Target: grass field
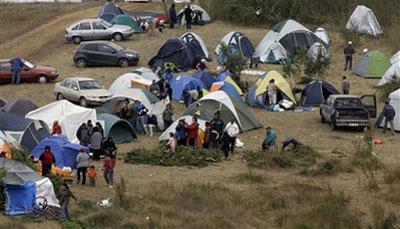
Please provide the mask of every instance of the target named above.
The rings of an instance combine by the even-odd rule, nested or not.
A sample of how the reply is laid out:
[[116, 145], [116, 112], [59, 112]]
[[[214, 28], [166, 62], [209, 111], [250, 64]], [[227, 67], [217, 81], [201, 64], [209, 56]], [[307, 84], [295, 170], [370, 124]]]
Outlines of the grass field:
[[[379, 229], [391, 211], [399, 216], [400, 197], [396, 195], [400, 190], [398, 182], [385, 182], [384, 176], [399, 164], [398, 136], [383, 135], [379, 129], [372, 129], [372, 136], [384, 140], [384, 144], [374, 147], [374, 152], [386, 168], [374, 172], [379, 188], [373, 191], [367, 187], [371, 178], [364, 170], [356, 168], [350, 173], [340, 173], [330, 176], [304, 176], [299, 174], [303, 168], [271, 166], [265, 168], [251, 168], [242, 160], [244, 151], [257, 150], [264, 135], [264, 128], [240, 134], [239, 138], [245, 143], [245, 149], [230, 160], [200, 169], [187, 167], [166, 167], [124, 164], [121, 160], [117, 163], [116, 176], [125, 178], [127, 206], [123, 209], [113, 209], [111, 214], [107, 210], [92, 208], [86, 211], [81, 201], [88, 201], [91, 207], [96, 200], [114, 196], [114, 191], [104, 186], [101, 176], [97, 188], [73, 186], [72, 190], [77, 193], [81, 202], [72, 205], [74, 216], [83, 221], [93, 222], [101, 228], [112, 225], [129, 228], [186, 227], [190, 225], [196, 228], [280, 228], [322, 228], [365, 228], [369, 225]], [[97, 16], [101, 3], [92, 3], [82, 5], [62, 4], [0, 5], [3, 16], [0, 22], [0, 58], [24, 57], [36, 64], [50, 65], [59, 69], [61, 73], [59, 80], [73, 76], [87, 76], [98, 80], [107, 86], [123, 73], [130, 72], [134, 68], [103, 67], [78, 69], [71, 63], [75, 45], [64, 43], [64, 28], [75, 20]], [[276, 129], [280, 143], [288, 136], [292, 136], [313, 148], [324, 157], [337, 157], [348, 163], [356, 150], [355, 144], [363, 133], [350, 131], [332, 131], [329, 126], [320, 124], [318, 110], [305, 113], [273, 113], [256, 109], [249, 109], [265, 127], [270, 126]], [[343, 74], [350, 78], [352, 94], [375, 94], [376, 79], [366, 80], [343, 71], [342, 50], [347, 42], [337, 28], [328, 24], [326, 27], [332, 41], [330, 48], [331, 64], [325, 79], [338, 88]], [[266, 28], [256, 28], [233, 25], [217, 20], [208, 25], [192, 29], [202, 37], [211, 53], [224, 35], [234, 29], [247, 35], [256, 46], [267, 32]], [[167, 39], [185, 33], [184, 27], [173, 30], [166, 30], [163, 34], [152, 33], [136, 35], [129, 40], [120, 42], [122, 46], [138, 51], [140, 58], [139, 66], [146, 66], [147, 62]], [[28, 99], [41, 106], [54, 101], [53, 83], [44, 85], [26, 84], [16, 86], [4, 85], [0, 86], [0, 96], [8, 100], [19, 99]], [[75, 224], [58, 224], [54, 222], [25, 222], [0, 216], [0, 224], [18, 227], [24, 224], [27, 228], [54, 227], [77, 228]], [[359, 60], [363, 48], [378, 49], [389, 56], [394, 52], [380, 39], [361, 38], [361, 43], [357, 48], [355, 63]], [[120, 155], [135, 148], [157, 145], [157, 137], [140, 137], [137, 142], [119, 145]], [[162, 10], [162, 5], [158, 3], [146, 4], [120, 3], [121, 7], [128, 10]], [[276, 69], [281, 71], [281, 66], [261, 65], [262, 70]], [[183, 108], [181, 104], [175, 104], [178, 117]], [[254, 76], [244, 76], [245, 80], [254, 81]], [[331, 151], [341, 152], [339, 156]], [[211, 68], [218, 66], [213, 62]]]

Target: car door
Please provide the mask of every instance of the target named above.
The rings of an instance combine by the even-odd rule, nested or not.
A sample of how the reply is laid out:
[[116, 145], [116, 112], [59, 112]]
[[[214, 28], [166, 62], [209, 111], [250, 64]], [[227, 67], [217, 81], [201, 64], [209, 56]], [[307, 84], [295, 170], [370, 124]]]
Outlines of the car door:
[[80, 92], [78, 82], [74, 80], [71, 81], [70, 89], [71, 97], [71, 101], [73, 101], [78, 102], [80, 97]]
[[24, 66], [21, 71], [21, 83], [24, 82], [34, 82], [36, 81], [35, 76], [33, 73], [33, 69], [29, 68], [28, 66]]
[[105, 44], [99, 44], [98, 47], [99, 51], [101, 54], [102, 63], [106, 65], [116, 65], [117, 63], [117, 51], [111, 47]]
[[91, 36], [93, 36], [91, 27], [91, 23], [89, 22], [83, 22], [79, 24], [79, 30], [78, 28], [79, 34], [83, 40], [90, 40], [95, 39]]
[[91, 44], [86, 44], [82, 49], [84, 53], [89, 64], [94, 64], [92, 65], [101, 64], [101, 53], [99, 53], [98, 46], [98, 45], [94, 43], [89, 43]]
[[11, 83], [12, 73], [11, 68], [11, 64], [8, 62], [1, 62], [0, 65], [0, 84], [9, 83]]
[[60, 85], [60, 87], [59, 92], [63, 95], [65, 99], [70, 100], [71, 100], [72, 95], [71, 94], [71, 82], [73, 82], [69, 79], [65, 79]]
[[108, 31], [106, 26], [101, 23], [102, 22], [96, 21], [98, 22], [92, 22], [92, 30], [93, 38], [96, 39], [108, 39], [109, 35], [109, 31]]
[[371, 119], [372, 118], [376, 118], [377, 114], [377, 107], [376, 96], [374, 95], [365, 95], [360, 98], [363, 106], [370, 114]]

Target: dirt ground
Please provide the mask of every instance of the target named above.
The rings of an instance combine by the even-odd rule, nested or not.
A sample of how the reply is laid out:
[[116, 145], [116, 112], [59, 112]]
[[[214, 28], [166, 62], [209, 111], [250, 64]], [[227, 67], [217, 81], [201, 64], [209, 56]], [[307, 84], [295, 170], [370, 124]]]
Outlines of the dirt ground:
[[[58, 9], [45, 20], [41, 16], [40, 23], [25, 23], [21, 26], [25, 32], [15, 32], [12, 37], [4, 33], [0, 33], [0, 58], [11, 58], [15, 56], [23, 57], [36, 64], [50, 65], [59, 69], [61, 74], [58, 80], [74, 76], [87, 76], [98, 80], [107, 87], [119, 76], [126, 72], [130, 72], [135, 68], [101, 67], [79, 69], [74, 66], [72, 60], [75, 44], [65, 44], [64, 33], [65, 27], [76, 20], [91, 17], [96, 17], [100, 9], [100, 4], [92, 4], [79, 7], [68, 5], [65, 11]], [[129, 192], [136, 193], [149, 191], [154, 183], [167, 183], [179, 186], [190, 182], [221, 183], [232, 189], [245, 193], [250, 190], [249, 186], [230, 182], [229, 178], [249, 170], [237, 155], [233, 159], [207, 168], [197, 169], [182, 167], [164, 167], [124, 164], [120, 162], [117, 167], [116, 172], [117, 177], [128, 176], [127, 183]], [[276, 129], [280, 143], [287, 137], [291, 136], [323, 153], [330, 153], [334, 148], [351, 154], [358, 136], [364, 133], [349, 131], [332, 131], [329, 126], [320, 124], [318, 109], [312, 112], [298, 113], [291, 112], [275, 113], [257, 109], [249, 109], [264, 127], [270, 126]], [[298, 170], [266, 170], [255, 171], [270, 181], [265, 185], [273, 187], [288, 181], [304, 181], [323, 185], [328, 184], [335, 192], [342, 192], [351, 197], [353, 206], [365, 213], [364, 222], [370, 221], [368, 214], [370, 203], [378, 200], [379, 194], [370, 192], [365, 189], [365, 181], [361, 173], [344, 174], [327, 178], [305, 178], [297, 175]], [[358, 95], [367, 94], [375, 94], [376, 79], [365, 80], [348, 72], [343, 72], [343, 61], [342, 50], [347, 42], [342, 38], [340, 33], [328, 31], [332, 42], [330, 48], [331, 64], [325, 79], [339, 89], [342, 75], [347, 75], [351, 82], [351, 92]], [[211, 54], [222, 37], [229, 32], [235, 30], [246, 34], [256, 46], [266, 33], [268, 29], [246, 27], [228, 24], [220, 21], [215, 21], [208, 25], [200, 27], [193, 27], [193, 31], [202, 37]], [[135, 35], [129, 40], [118, 43], [123, 46], [137, 51], [140, 55], [139, 66], [146, 66], [148, 61], [168, 38], [182, 35], [186, 31], [182, 27], [174, 30], [167, 30], [162, 34], [154, 32], [146, 34]], [[44, 84], [25, 84], [16, 86], [8, 85], [0, 85], [0, 96], [8, 100], [19, 99], [28, 99], [41, 106], [54, 101], [53, 89], [54, 83]], [[372, 129], [373, 137], [384, 140], [384, 144], [376, 146], [374, 150], [380, 160], [386, 164], [388, 168], [396, 166], [399, 162], [399, 136], [383, 135], [380, 129]], [[99, 188], [95, 190], [88, 187], [73, 187], [74, 191], [82, 198], [98, 200], [112, 195], [112, 191], [102, 185], [100, 180]], [[264, 128], [244, 133], [238, 137], [245, 143], [245, 150], [254, 150], [258, 149], [265, 132]], [[363, 48], [378, 49], [389, 56], [395, 51], [385, 47], [380, 40], [374, 40], [362, 38], [362, 47], [357, 48], [355, 63], [360, 59]], [[140, 136], [137, 142], [119, 145], [120, 153], [126, 152], [133, 148], [152, 146], [158, 142], [156, 137], [151, 138]], [[138, 4], [120, 3], [121, 7], [128, 10], [162, 10], [161, 4]], [[6, 28], [11, 31], [10, 26], [18, 26], [1, 19], [0, 28]], [[277, 69], [281, 71], [281, 66], [261, 65], [260, 69], [264, 70]], [[385, 203], [386, 208], [399, 210], [398, 206]], [[255, 80], [256, 76], [244, 76], [247, 81]], [[10, 5], [6, 7], [15, 9], [20, 6]], [[42, 225], [30, 224], [33, 229]], [[0, 216], [0, 222], [9, 220]], [[217, 66], [215, 61], [211, 65], [212, 69]], [[177, 105], [179, 111], [183, 111], [181, 105]], [[49, 12], [54, 10], [45, 7]], [[2, 8], [0, 13], [4, 13]], [[135, 218], [140, 216], [131, 216]]]

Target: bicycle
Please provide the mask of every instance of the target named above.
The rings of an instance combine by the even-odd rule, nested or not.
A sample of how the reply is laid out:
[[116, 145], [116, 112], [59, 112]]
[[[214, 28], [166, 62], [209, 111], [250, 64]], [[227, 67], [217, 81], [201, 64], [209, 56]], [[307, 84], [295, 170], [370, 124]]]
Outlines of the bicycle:
[[30, 216], [36, 218], [41, 216], [47, 219], [58, 220], [62, 219], [61, 218], [61, 211], [59, 207], [48, 205], [48, 200], [44, 197], [36, 197], [33, 203], [33, 207], [31, 211], [27, 214]]

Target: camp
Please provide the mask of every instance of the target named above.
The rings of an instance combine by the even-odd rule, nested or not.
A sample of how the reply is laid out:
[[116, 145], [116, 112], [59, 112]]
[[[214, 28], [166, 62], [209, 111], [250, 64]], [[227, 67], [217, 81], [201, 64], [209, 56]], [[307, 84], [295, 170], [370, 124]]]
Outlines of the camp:
[[290, 101], [294, 104], [296, 104], [296, 100], [292, 92], [291, 86], [281, 74], [274, 70], [272, 70], [262, 76], [250, 87], [249, 92], [247, 96], [247, 102], [250, 106], [255, 107], [266, 109], [268, 108], [266, 101], [268, 97], [267, 94], [267, 87], [270, 80], [274, 78], [276, 87], [279, 89], [277, 96], [277, 101], [278, 103], [284, 99]]
[[390, 65], [390, 61], [382, 52], [376, 51], [371, 51], [366, 54], [362, 57], [354, 71], [354, 73], [365, 78], [381, 78], [389, 68], [391, 64]]
[[[162, 133], [158, 139], [160, 141], [167, 141], [169, 136], [169, 133], [175, 133], [176, 128], [179, 122], [179, 120], [184, 119], [186, 123], [191, 123], [192, 121], [193, 116], [189, 115], [185, 115], [177, 119]], [[204, 131], [205, 129], [205, 125], [206, 121], [202, 119], [198, 119], [197, 122], [198, 120], [200, 130]]]
[[111, 21], [118, 15], [124, 14], [123, 10], [121, 9], [113, 3], [111, 2], [106, 2], [103, 7], [100, 11], [98, 15], [98, 18], [100, 18], [109, 22], [113, 22]]
[[373, 11], [365, 6], [361, 5], [358, 5], [348, 20], [347, 24], [346, 25], [346, 29], [357, 33], [368, 34], [373, 36], [377, 36], [383, 33], [380, 25]]
[[[400, 117], [399, 113], [400, 109], [400, 89], [395, 90], [397, 91], [392, 92], [389, 96], [389, 102], [391, 106], [395, 109], [396, 113], [396, 114], [393, 121], [394, 123], [395, 132], [396, 131], [400, 131]], [[383, 128], [385, 121], [383, 114], [380, 114], [377, 120], [376, 125], [378, 127]], [[390, 128], [390, 126], [388, 123], [388, 128]]]
[[328, 51], [325, 46], [318, 42], [317, 42], [313, 44], [307, 52], [307, 57], [314, 62], [315, 62], [320, 58], [319, 62], [320, 61], [322, 62], [327, 60], [328, 58], [329, 60], [329, 55]]
[[252, 57], [255, 51], [254, 47], [250, 40], [243, 34], [239, 32], [235, 31], [232, 31], [224, 36], [216, 47], [215, 52], [218, 56], [221, 55], [221, 49], [222, 45], [229, 46], [237, 50], [243, 57], [250, 58]]
[[207, 89], [209, 89], [213, 83], [214, 83], [215, 79], [211, 72], [207, 71], [198, 71], [194, 73], [192, 77], [199, 80], [203, 82]]
[[396, 61], [398, 62], [393, 63], [384, 74], [380, 80], [378, 84], [380, 86], [384, 85], [384, 84], [388, 83], [394, 79], [396, 80], [400, 80], [400, 61]]
[[41, 120], [45, 122], [49, 127], [52, 127], [54, 121], [58, 121], [62, 129], [63, 134], [66, 135], [69, 140], [73, 142], [78, 142], [76, 135], [77, 130], [81, 124], [90, 120], [95, 123], [96, 119], [96, 111], [92, 109], [84, 108], [76, 105], [66, 100], [60, 100], [39, 108], [28, 113], [25, 117], [35, 120]]
[[128, 121], [121, 119], [115, 115], [104, 113], [96, 115], [98, 120], [102, 125], [104, 129], [104, 137], [111, 137], [115, 143], [119, 144], [122, 143], [126, 142], [130, 142], [136, 138], [137, 138], [132, 126], [131, 125]]
[[226, 123], [234, 119], [235, 119], [242, 131], [247, 131], [263, 127], [253, 116], [246, 106], [242, 103], [233, 98], [229, 95], [223, 91], [217, 91], [208, 94], [203, 97], [198, 101], [192, 104], [184, 111], [183, 115], [192, 115], [199, 114], [200, 119], [206, 120], [210, 120], [213, 118], [216, 111], [220, 111], [221, 119]]
[[52, 183], [49, 178], [40, 176], [33, 170], [27, 166], [15, 160], [0, 158], [0, 167], [5, 173], [5, 177], [2, 178], [2, 181], [5, 185], [4, 194], [5, 192], [5, 215], [23, 215], [28, 213], [31, 211], [37, 197], [45, 197], [48, 205], [52, 206], [59, 207], [59, 203], [56, 197]]
[[[192, 20], [192, 24], [195, 25], [203, 25], [211, 22], [211, 17], [206, 10], [205, 10], [201, 7], [197, 5], [192, 5], [194, 4], [190, 5], [190, 6], [193, 12]], [[179, 11], [177, 15], [178, 17], [178, 23], [182, 25], [186, 25], [186, 21], [184, 17], [184, 7], [183, 9]]]
[[38, 107], [37, 105], [29, 101], [25, 100], [15, 100], [11, 102], [0, 108], [0, 111], [3, 112], [14, 114], [23, 117], [25, 117], [26, 114], [33, 110], [37, 109]]
[[320, 27], [319, 28], [318, 27], [314, 33], [315, 35], [327, 44], [329, 45], [331, 40], [330, 40], [329, 36], [327, 32], [324, 28]]
[[87, 150], [85, 147], [78, 144], [74, 144], [68, 141], [66, 137], [62, 135], [58, 136], [51, 136], [42, 140], [39, 145], [32, 150], [31, 155], [38, 159], [43, 152], [46, 146], [50, 146], [52, 154], [55, 156], [56, 166], [60, 168], [68, 167], [72, 168], [74, 165], [77, 156], [81, 148]]
[[21, 146], [29, 151], [33, 150], [43, 139], [50, 136], [49, 130], [47, 125], [42, 121], [35, 121], [30, 119], [7, 113], [0, 113], [0, 129], [4, 131], [11, 136], [16, 140], [17, 144]]
[[208, 60], [209, 58], [210, 60], [210, 56], [205, 43], [202, 39], [201, 37], [194, 33], [190, 32], [185, 32], [180, 38], [184, 44], [185, 44], [191, 47], [194, 52], [195, 57], [203, 58]]
[[319, 80], [314, 80], [311, 82], [303, 89], [301, 97], [300, 104], [304, 106], [318, 106], [326, 101], [326, 100], [330, 95], [335, 94], [340, 94], [334, 87], [325, 81]]
[[172, 95], [172, 99], [176, 101], [179, 101], [183, 99], [183, 93], [184, 91], [197, 90], [201, 90], [205, 88], [205, 86], [203, 82], [197, 79], [190, 76], [184, 75], [180, 75], [178, 76], [173, 78], [169, 83], [171, 87], [173, 92]]
[[253, 57], [255, 58], [259, 58], [260, 61], [266, 63], [281, 64], [285, 62], [289, 61], [302, 49], [308, 50], [315, 42], [319, 42], [326, 46], [328, 45], [308, 29], [299, 23], [293, 20], [287, 20], [279, 23], [272, 27], [273, 28], [269, 31], [256, 48]]
[[121, 25], [125, 25], [130, 26], [135, 33], [142, 33], [143, 31], [138, 22], [134, 19], [128, 15], [124, 14], [119, 14], [121, 15], [116, 15], [111, 21], [111, 23]]
[[5, 131], [0, 129], [0, 152], [5, 152], [7, 158], [11, 158], [11, 151], [13, 146], [17, 146], [18, 143], [17, 142], [12, 136]]

